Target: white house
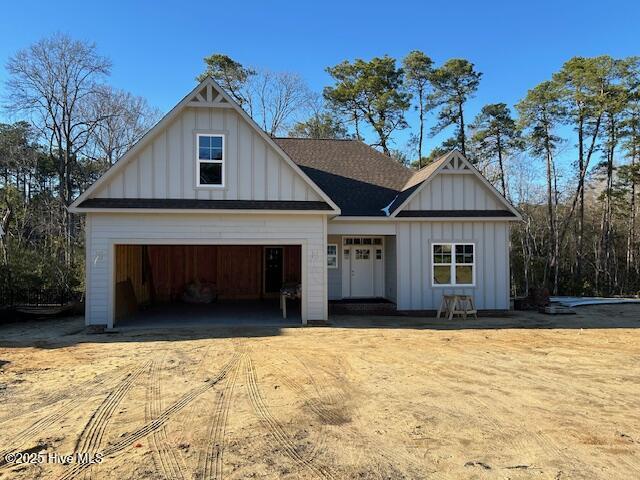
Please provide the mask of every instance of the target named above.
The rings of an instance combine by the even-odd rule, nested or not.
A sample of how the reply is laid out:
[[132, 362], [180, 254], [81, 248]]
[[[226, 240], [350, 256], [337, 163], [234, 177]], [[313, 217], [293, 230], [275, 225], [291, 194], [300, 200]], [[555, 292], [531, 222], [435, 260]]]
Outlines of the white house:
[[418, 171], [410, 170], [359, 141], [270, 138], [213, 79], [203, 80], [110, 169], [72, 204], [70, 211], [86, 215], [86, 324], [113, 326], [122, 311], [138, 303], [177, 304], [187, 284], [200, 281], [212, 286], [220, 298], [261, 300], [277, 293], [284, 282], [298, 282], [301, 286], [300, 321], [327, 319], [329, 301], [359, 298], [383, 298], [394, 302], [398, 310], [436, 310], [444, 293], [472, 294], [479, 310], [504, 310], [509, 308], [509, 225], [521, 216], [457, 150]]

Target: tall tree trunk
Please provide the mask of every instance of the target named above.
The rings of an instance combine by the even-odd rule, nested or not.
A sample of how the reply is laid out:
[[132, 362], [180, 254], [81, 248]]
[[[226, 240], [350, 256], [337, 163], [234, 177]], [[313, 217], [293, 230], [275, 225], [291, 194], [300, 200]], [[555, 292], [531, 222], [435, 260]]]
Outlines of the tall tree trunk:
[[501, 182], [502, 193], [505, 198], [507, 197], [506, 190], [505, 172], [504, 170], [503, 155], [501, 137], [499, 131], [496, 136], [496, 144], [498, 156], [500, 174]]
[[553, 294], [558, 294], [558, 256], [559, 252], [558, 243], [558, 235], [556, 221], [555, 208], [554, 179], [553, 156], [550, 138], [550, 133], [545, 126], [546, 173], [547, 177], [547, 204], [549, 220], [549, 248], [548, 257], [549, 271], [553, 273]]
[[65, 228], [64, 235], [65, 240], [64, 257], [64, 262], [66, 267], [70, 267], [71, 263], [71, 240], [72, 232], [71, 217], [67, 208], [70, 204], [72, 186], [71, 169], [72, 156], [71, 151], [71, 146], [69, 143], [65, 152], [65, 183], [63, 205], [62, 204]]
[[463, 110], [463, 102], [458, 102], [459, 127], [459, 143], [463, 154], [466, 158], [466, 145], [465, 130], [465, 126]]
[[419, 135], [417, 151], [418, 155], [418, 168], [421, 169], [422, 167], [422, 150], [423, 142], [424, 120], [424, 114], [423, 95], [422, 88], [419, 91]]
[[635, 251], [636, 209], [636, 178], [635, 171], [637, 150], [637, 146], [635, 142], [635, 127], [632, 133], [634, 135], [631, 140], [632, 144], [631, 161], [630, 165], [632, 178], [631, 178], [630, 201], [629, 220], [627, 240], [627, 247], [625, 269], [625, 277], [628, 281], [634, 268], [635, 260]]
[[584, 169], [584, 117], [580, 115], [578, 123], [578, 165], [580, 174], [579, 179], [579, 204], [577, 236], [576, 255], [576, 260], [575, 265], [576, 269], [575, 278], [577, 282], [579, 290], [581, 293], [582, 275], [583, 248], [584, 228], [584, 193], [582, 173]]
[[358, 115], [356, 111], [354, 111], [353, 116], [354, 121], [355, 125], [355, 129], [356, 135], [357, 140], [361, 140], [359, 125], [359, 119]]
[[591, 159], [597, 148], [597, 142], [602, 121], [602, 113], [596, 120], [593, 133], [590, 140], [590, 145], [584, 158], [583, 168], [579, 175], [576, 191], [572, 199], [571, 206], [562, 227], [560, 235], [560, 243], [563, 242], [575, 210], [578, 205], [580, 198], [584, 198], [584, 184], [588, 167], [590, 164]]
[[612, 292], [611, 255], [612, 202], [613, 180], [613, 167], [616, 142], [616, 122], [613, 114], [609, 115], [609, 140], [607, 148], [606, 177], [606, 184], [605, 195], [601, 225], [601, 251], [602, 271], [604, 275], [603, 286], [606, 286], [606, 295]]

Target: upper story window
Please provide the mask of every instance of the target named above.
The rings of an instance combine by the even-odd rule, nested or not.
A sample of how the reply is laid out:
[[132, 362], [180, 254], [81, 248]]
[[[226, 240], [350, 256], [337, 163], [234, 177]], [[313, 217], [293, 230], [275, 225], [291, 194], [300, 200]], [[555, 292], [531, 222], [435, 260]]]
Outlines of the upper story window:
[[224, 135], [218, 134], [197, 134], [197, 170], [198, 186], [224, 186]]

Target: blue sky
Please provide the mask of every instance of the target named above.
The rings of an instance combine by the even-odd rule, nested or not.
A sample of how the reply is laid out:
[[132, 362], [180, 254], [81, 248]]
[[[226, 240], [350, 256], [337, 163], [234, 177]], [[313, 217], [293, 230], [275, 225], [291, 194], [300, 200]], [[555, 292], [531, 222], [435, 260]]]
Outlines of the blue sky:
[[[20, 2], [4, 2], [0, 16], [0, 86], [6, 78], [4, 67], [8, 56], [44, 36], [60, 31], [81, 39], [95, 41], [100, 52], [113, 60], [111, 83], [145, 97], [163, 111], [170, 109], [194, 84], [194, 78], [203, 68], [202, 57], [215, 52], [225, 53], [242, 63], [277, 70], [295, 71], [304, 77], [312, 88], [319, 91], [331, 81], [323, 69], [345, 59], [366, 58], [386, 54], [400, 58], [413, 49], [421, 49], [439, 63], [453, 57], [468, 58], [484, 74], [477, 96], [468, 105], [469, 116], [473, 116], [485, 103], [505, 102], [511, 105], [519, 100], [529, 88], [546, 79], [570, 57], [606, 54], [619, 57], [640, 54], [640, 2], [629, 0], [598, 2], [587, 0], [478, 1], [434, 2], [427, 1], [359, 2], [324, 0], [320, 2], [284, 1], [253, 2], [129, 1], [86, 2], [29, 0]], [[406, 131], [397, 136], [400, 147], [408, 136]]]

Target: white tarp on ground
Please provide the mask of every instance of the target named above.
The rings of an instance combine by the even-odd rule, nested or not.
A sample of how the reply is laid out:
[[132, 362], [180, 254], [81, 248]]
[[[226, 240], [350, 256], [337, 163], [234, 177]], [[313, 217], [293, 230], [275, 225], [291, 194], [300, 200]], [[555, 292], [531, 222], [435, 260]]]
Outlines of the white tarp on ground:
[[595, 297], [580, 297], [558, 296], [550, 296], [550, 301], [570, 308], [579, 306], [590, 305], [613, 304], [632, 303], [636, 303], [640, 304], [640, 298], [617, 298]]

